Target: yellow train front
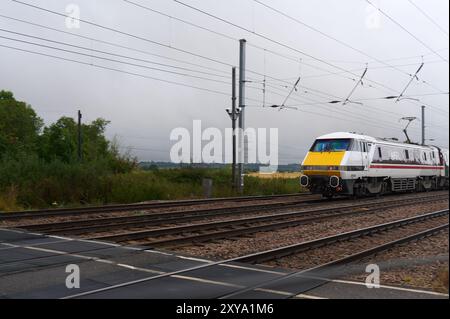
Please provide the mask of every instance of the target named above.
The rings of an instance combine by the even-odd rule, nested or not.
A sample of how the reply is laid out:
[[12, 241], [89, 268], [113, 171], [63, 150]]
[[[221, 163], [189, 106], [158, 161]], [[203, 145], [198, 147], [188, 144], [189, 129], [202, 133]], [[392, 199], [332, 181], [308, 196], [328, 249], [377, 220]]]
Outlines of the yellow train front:
[[[308, 188], [313, 194], [322, 194], [326, 197], [332, 198], [335, 195], [352, 193], [345, 181], [347, 176], [345, 176], [349, 165], [343, 165], [352, 155], [347, 153], [352, 151], [354, 140], [348, 136], [342, 136], [342, 134], [333, 134], [321, 137], [317, 139], [302, 163], [301, 170], [302, 175], [300, 179], [301, 186]], [[353, 171], [361, 169], [362, 161]]]

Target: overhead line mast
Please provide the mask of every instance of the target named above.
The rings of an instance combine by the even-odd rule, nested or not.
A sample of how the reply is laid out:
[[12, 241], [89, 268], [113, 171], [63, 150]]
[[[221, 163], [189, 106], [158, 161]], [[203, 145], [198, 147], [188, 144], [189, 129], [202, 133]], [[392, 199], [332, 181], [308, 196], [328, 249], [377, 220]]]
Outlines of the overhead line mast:
[[239, 65], [240, 63], [239, 84], [239, 107], [240, 111], [239, 122], [239, 171], [238, 175], [239, 177], [238, 189], [241, 194], [244, 192], [244, 180], [246, 151], [245, 142], [245, 137], [244, 133], [245, 129], [245, 92], [246, 74], [245, 72], [246, 68], [246, 40], [241, 38], [240, 43], [240, 58]]

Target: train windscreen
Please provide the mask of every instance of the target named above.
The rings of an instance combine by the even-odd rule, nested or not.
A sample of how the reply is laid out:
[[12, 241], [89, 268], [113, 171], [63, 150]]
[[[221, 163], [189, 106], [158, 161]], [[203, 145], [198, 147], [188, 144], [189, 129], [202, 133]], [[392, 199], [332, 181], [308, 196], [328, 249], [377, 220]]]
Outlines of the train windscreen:
[[311, 150], [311, 152], [340, 152], [347, 151], [350, 149], [352, 140], [350, 139], [332, 139], [328, 140], [317, 140], [313, 146]]

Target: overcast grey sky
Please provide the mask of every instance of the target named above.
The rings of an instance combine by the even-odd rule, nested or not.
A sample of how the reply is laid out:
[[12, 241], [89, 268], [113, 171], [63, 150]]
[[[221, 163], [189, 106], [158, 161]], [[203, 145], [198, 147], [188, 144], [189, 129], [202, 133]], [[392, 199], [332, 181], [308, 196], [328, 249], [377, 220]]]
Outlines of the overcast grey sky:
[[[248, 77], [255, 83], [249, 83], [248, 96], [247, 125], [251, 127], [278, 127], [280, 137], [280, 162], [285, 163], [300, 162], [315, 138], [320, 135], [338, 131], [352, 131], [380, 137], [402, 137], [400, 118], [406, 116], [420, 116], [420, 103], [407, 100], [397, 103], [376, 98], [399, 94], [424, 60], [425, 64], [419, 75], [420, 81], [413, 81], [404, 96], [415, 96], [428, 105], [428, 137], [436, 139], [435, 144], [448, 147], [449, 98], [447, 93], [449, 85], [448, 45], [449, 1], [442, 0], [372, 0], [373, 4], [379, 7], [411, 34], [383, 15], [375, 16], [374, 9], [364, 0], [260, 0], [265, 3], [312, 27], [315, 31], [273, 11], [252, 0], [181, 0], [187, 4], [213, 14], [285, 45], [280, 45], [191, 9], [172, 0], [131, 0], [136, 3], [229, 36], [220, 36], [120, 0], [44, 0], [25, 0], [21, 1], [64, 14], [68, 4], [76, 4], [80, 9], [81, 19], [136, 36], [132, 37], [81, 22], [80, 29], [67, 29], [64, 17], [9, 0], [0, 0], [0, 89], [12, 90], [17, 98], [29, 102], [48, 124], [64, 115], [74, 117], [78, 109], [82, 110], [86, 122], [101, 117], [111, 121], [108, 131], [108, 137], [117, 137], [123, 147], [131, 147], [140, 160], [169, 160], [170, 132], [177, 127], [191, 128], [193, 120], [202, 119], [204, 127], [227, 128], [231, 123], [224, 109], [231, 105], [230, 96], [167, 83], [147, 78], [151, 77], [226, 93], [231, 92], [231, 65], [238, 65], [239, 44], [235, 39], [246, 38], [249, 43], [247, 59]], [[281, 104], [290, 89], [283, 87], [302, 77], [300, 89], [289, 101], [289, 105], [311, 104], [299, 106], [299, 110], [278, 111], [261, 107], [264, 99], [262, 88], [263, 73], [267, 75], [266, 102]], [[369, 68], [364, 84], [355, 91], [352, 100], [369, 99], [362, 105], [326, 104], [332, 100], [345, 99], [354, 87], [358, 75], [363, 73], [367, 63]], [[87, 65], [6, 48], [1, 46], [14, 47], [91, 64]], [[78, 52], [85, 55], [9, 40], [2, 36]], [[82, 38], [7, 18], [18, 19], [90, 38]], [[420, 121], [411, 126], [411, 136], [418, 142], [420, 135]], [[3, 31], [10, 31], [78, 46], [77, 48]], [[205, 78], [201, 79], [148, 69], [152, 67]], [[103, 60], [88, 55], [93, 55], [128, 63]], [[99, 50], [123, 56], [119, 57], [89, 50]], [[115, 43], [123, 48], [99, 42], [92, 39]], [[102, 69], [98, 65], [128, 73]], [[187, 51], [207, 58], [195, 57]], [[166, 45], [157, 45], [143, 38]], [[150, 64], [149, 61], [167, 65]]]

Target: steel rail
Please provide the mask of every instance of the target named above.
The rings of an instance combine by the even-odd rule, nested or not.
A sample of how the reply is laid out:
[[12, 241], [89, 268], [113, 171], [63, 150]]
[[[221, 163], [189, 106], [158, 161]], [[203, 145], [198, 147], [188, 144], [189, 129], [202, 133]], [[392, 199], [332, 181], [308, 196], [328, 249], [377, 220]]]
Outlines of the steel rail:
[[78, 220], [59, 222], [50, 222], [39, 224], [22, 224], [16, 225], [13, 227], [33, 231], [40, 231], [50, 233], [58, 233], [66, 230], [73, 231], [80, 230], [82, 234], [86, 230], [100, 230], [109, 227], [113, 228], [117, 226], [121, 229], [128, 224], [129, 227], [143, 225], [147, 226], [193, 221], [210, 217], [232, 215], [242, 213], [242, 214], [255, 212], [266, 211], [276, 209], [282, 209], [295, 208], [301, 206], [308, 206], [317, 203], [323, 203], [323, 200], [303, 200], [301, 201], [280, 202], [220, 208], [194, 209], [180, 211], [170, 212], [146, 213], [133, 216], [122, 216], [116, 217], [98, 218], [86, 220]]
[[[435, 201], [434, 197], [433, 199], [417, 200], [405, 199], [385, 202], [319, 209], [315, 210], [277, 214], [224, 221], [166, 228], [152, 230], [133, 232], [124, 234], [100, 236], [93, 236], [87, 239], [101, 241], [123, 242], [148, 238], [152, 238], [176, 234], [191, 233], [199, 231], [205, 231], [213, 229], [242, 226], [247, 226], [239, 229], [221, 230], [215, 232], [181, 237], [173, 239], [165, 239], [153, 241], [143, 244], [155, 248], [181, 246], [185, 246], [191, 243], [196, 243], [251, 234], [259, 232], [268, 231], [301, 225], [339, 217], [370, 213], [384, 208], [389, 209], [422, 203]], [[247, 225], [263, 222], [273, 222], [268, 224], [255, 226], [248, 226]], [[283, 220], [296, 217], [300, 219], [277, 222], [279, 220]], [[314, 215], [311, 217], [306, 217], [309, 215]]]
[[[280, 209], [280, 210], [299, 207], [306, 208], [313, 206], [318, 201], [306, 201], [282, 203], [275, 203], [260, 205], [213, 209], [193, 210], [178, 212], [156, 213], [152, 213], [135, 216], [112, 217], [87, 220], [52, 223], [15, 225], [14, 228], [25, 229], [29, 231], [40, 232], [44, 232], [47, 234], [64, 234], [79, 235], [93, 232], [108, 231], [126, 228], [155, 226], [167, 224], [175, 224], [185, 222], [192, 222], [204, 219], [210, 217], [227, 216]], [[373, 199], [359, 205], [344, 206], [344, 208], [349, 207], [359, 207], [362, 205], [371, 204]], [[427, 196], [426, 199], [437, 199], [445, 195], [435, 195], [433, 196]], [[292, 217], [304, 213], [302, 210], [297, 212], [291, 212]], [[397, 199], [389, 201], [385, 203], [394, 202], [407, 199]], [[283, 214], [275, 214], [281, 218]], [[291, 217], [288, 212], [286, 218]], [[320, 212], [320, 210], [310, 212]], [[318, 203], [322, 203], [321, 199]]]
[[[109, 291], [155, 280], [179, 275], [211, 267], [225, 264], [241, 262], [247, 259], [253, 258], [254, 259], [259, 255], [265, 254], [267, 252], [261, 252], [245, 256], [203, 264], [201, 265], [162, 274], [127, 282], [111, 286], [64, 297], [63, 299], [72, 299], [85, 297]], [[413, 219], [399, 221], [375, 226], [355, 231], [359, 232], [363, 231], [369, 234], [373, 234], [373, 229], [379, 228], [389, 229], [393, 228], [395, 223], [399, 228], [398, 223], [405, 223], [405, 225], [413, 223]], [[414, 217], [417, 223], [422, 219], [428, 219], [449, 214], [449, 210], [445, 210]], [[291, 278], [305, 272], [304, 270], [300, 272], [296, 272], [288, 275]], [[322, 265], [312, 269], [319, 269], [326, 266]], [[352, 238], [351, 233], [355, 232], [353, 232], [345, 233]], [[441, 226], [442, 227], [448, 228], [448, 224]], [[226, 295], [221, 298], [226, 298], [230, 295]], [[271, 282], [265, 282], [264, 285], [265, 285]], [[333, 236], [335, 237], [342, 236], [341, 235]], [[319, 239], [315, 241], [320, 241], [323, 239]], [[361, 256], [366, 257], [362, 253]], [[280, 250], [284, 248], [283, 247], [278, 249]], [[284, 276], [285, 280], [288, 277]], [[272, 252], [275, 250], [269, 250]], [[242, 290], [238, 291], [242, 293]], [[352, 256], [358, 255], [356, 254]]]
[[301, 243], [274, 249], [240, 258], [237, 262], [252, 263], [259, 263], [277, 259], [315, 248], [322, 247], [336, 242], [363, 237], [364, 236], [370, 235], [384, 231], [401, 227], [450, 214], [448, 209], [435, 212], [386, 223], [339, 234]]
[[187, 200], [146, 203], [125, 204], [117, 205], [93, 206], [74, 208], [46, 209], [40, 210], [34, 210], [10, 212], [0, 214], [0, 220], [10, 220], [31, 217], [46, 217], [70, 215], [79, 215], [95, 213], [129, 211], [144, 209], [182, 207], [188, 206], [223, 202], [265, 200], [281, 198], [287, 198], [299, 196], [314, 196], [310, 193], [299, 193], [295, 194], [274, 195], [262, 196], [251, 196], [239, 197], [219, 198], [207, 199]]
[[448, 223], [443, 225], [417, 233], [383, 244], [356, 253], [346, 257], [323, 264], [309, 269], [292, 272], [281, 277], [239, 290], [229, 294], [219, 297], [218, 299], [240, 298], [239, 296], [249, 292], [264, 288], [274, 284], [278, 284], [284, 281], [288, 280], [292, 283], [292, 278], [304, 279], [302, 283], [303, 288], [299, 291], [288, 296], [286, 298], [292, 298], [328, 283], [335, 278], [339, 278], [342, 273], [344, 273], [343, 268], [352, 263], [359, 260], [410, 242], [436, 235], [450, 228]]

